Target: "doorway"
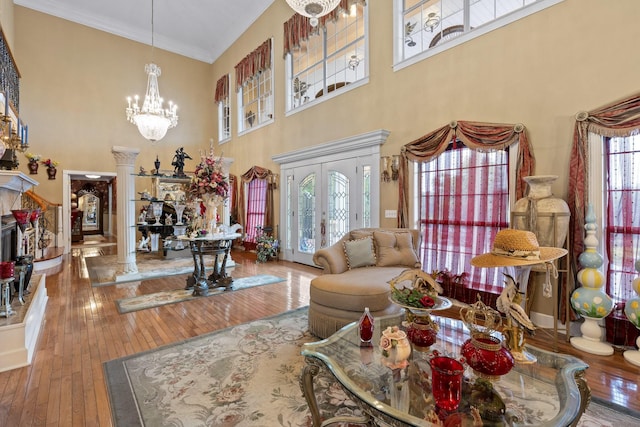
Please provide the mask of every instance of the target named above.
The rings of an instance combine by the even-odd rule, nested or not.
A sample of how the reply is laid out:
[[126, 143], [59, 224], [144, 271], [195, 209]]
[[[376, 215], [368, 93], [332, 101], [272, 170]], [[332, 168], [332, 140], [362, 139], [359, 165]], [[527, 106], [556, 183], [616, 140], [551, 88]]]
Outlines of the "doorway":
[[115, 234], [116, 208], [115, 204], [116, 196], [116, 172], [76, 171], [63, 170], [63, 212], [62, 225], [65, 254], [71, 250], [72, 238], [74, 242], [83, 241], [85, 235], [94, 239], [99, 237], [114, 238]]
[[381, 130], [275, 157], [275, 161], [281, 164], [280, 224], [284, 234], [281, 238], [281, 252], [283, 259], [313, 266], [312, 256], [318, 249], [332, 245], [350, 230], [365, 227], [377, 227], [379, 223], [379, 164], [380, 160], [379, 147], [387, 139], [388, 131]]

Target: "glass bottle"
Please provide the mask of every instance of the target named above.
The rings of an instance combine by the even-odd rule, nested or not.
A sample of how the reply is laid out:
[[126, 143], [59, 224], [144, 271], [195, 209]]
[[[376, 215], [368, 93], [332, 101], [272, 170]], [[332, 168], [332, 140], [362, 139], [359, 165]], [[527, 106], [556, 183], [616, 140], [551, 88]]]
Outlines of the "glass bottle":
[[373, 335], [374, 327], [374, 319], [370, 312], [368, 307], [365, 307], [365, 310], [361, 317], [359, 321], [359, 335], [362, 343], [370, 343], [372, 339]]

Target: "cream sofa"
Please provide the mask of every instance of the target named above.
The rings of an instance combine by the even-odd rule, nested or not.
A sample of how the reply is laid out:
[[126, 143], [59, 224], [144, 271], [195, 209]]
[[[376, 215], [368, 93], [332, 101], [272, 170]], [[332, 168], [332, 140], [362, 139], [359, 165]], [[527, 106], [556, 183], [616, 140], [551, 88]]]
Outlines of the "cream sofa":
[[321, 338], [326, 338], [347, 324], [359, 319], [367, 306], [374, 317], [400, 313], [403, 309], [389, 301], [390, 286], [387, 282], [409, 268], [420, 268], [419, 256], [420, 230], [393, 228], [364, 228], [350, 231], [332, 246], [318, 250], [313, 257], [314, 263], [323, 268], [323, 274], [313, 279], [310, 284], [309, 331]]

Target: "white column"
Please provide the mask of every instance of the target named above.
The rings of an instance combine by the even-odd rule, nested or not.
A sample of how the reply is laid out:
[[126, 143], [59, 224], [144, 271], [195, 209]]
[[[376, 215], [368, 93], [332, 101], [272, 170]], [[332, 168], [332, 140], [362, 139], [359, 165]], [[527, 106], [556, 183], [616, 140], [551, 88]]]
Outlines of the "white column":
[[136, 261], [136, 244], [135, 239], [136, 235], [135, 228], [136, 221], [135, 194], [134, 167], [136, 158], [140, 151], [136, 148], [113, 146], [112, 153], [116, 161], [117, 183], [117, 208], [119, 213], [117, 224], [117, 264], [116, 276], [127, 274], [133, 274], [138, 272]]

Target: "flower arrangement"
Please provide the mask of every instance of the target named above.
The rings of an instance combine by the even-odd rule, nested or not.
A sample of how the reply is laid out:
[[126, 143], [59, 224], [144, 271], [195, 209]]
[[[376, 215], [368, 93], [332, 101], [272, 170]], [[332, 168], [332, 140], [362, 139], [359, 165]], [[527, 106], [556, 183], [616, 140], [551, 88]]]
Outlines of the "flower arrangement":
[[48, 168], [55, 168], [60, 163], [56, 161], [51, 159], [46, 159], [40, 162], [42, 164]]
[[264, 233], [264, 230], [260, 227], [258, 227], [257, 244], [256, 248], [257, 252], [257, 263], [263, 263], [267, 261], [271, 258], [275, 258], [277, 255], [279, 244], [278, 240], [274, 237], [268, 234]]
[[28, 158], [30, 162], [37, 162], [41, 159], [41, 155], [28, 152], [26, 154], [25, 152], [25, 157], [27, 157]]
[[[391, 288], [391, 298], [400, 305], [422, 309], [432, 309], [435, 305], [438, 294], [442, 292], [442, 286], [435, 280], [433, 276], [418, 269], [415, 270], [405, 270], [398, 276], [389, 281]], [[412, 281], [412, 287], [397, 287], [396, 285], [405, 281]]]
[[229, 183], [227, 178], [223, 172], [223, 165], [221, 157], [216, 158], [211, 150], [209, 156], [201, 156], [201, 161], [196, 168], [189, 187], [188, 191], [190, 195], [196, 198], [202, 198], [207, 195], [216, 196], [224, 200], [229, 196]]

